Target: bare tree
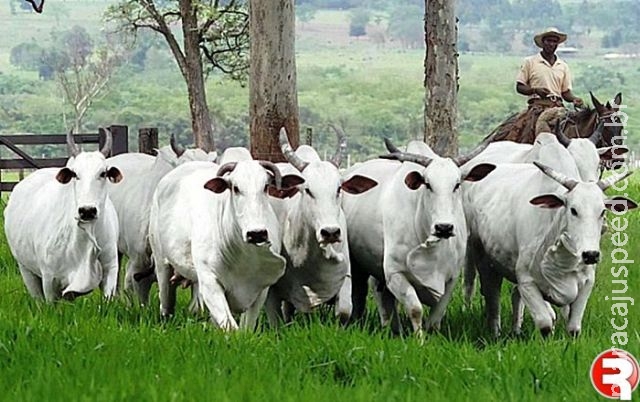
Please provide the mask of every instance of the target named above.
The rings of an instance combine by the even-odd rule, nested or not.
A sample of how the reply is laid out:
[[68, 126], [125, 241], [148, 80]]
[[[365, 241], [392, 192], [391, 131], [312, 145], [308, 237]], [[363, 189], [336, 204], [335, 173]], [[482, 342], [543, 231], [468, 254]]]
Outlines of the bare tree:
[[[243, 79], [248, 68], [248, 14], [246, 10], [246, 1], [236, 0], [228, 0], [223, 2], [216, 0], [125, 0], [107, 9], [107, 19], [119, 23], [121, 28], [134, 33], [141, 29], [149, 29], [162, 35], [167, 43], [176, 61], [186, 83], [195, 145], [206, 151], [214, 151], [212, 122], [206, 97], [205, 82], [205, 75], [209, 70], [216, 69], [236, 79]], [[182, 45], [173, 29], [179, 22], [182, 29]], [[202, 56], [210, 63], [205, 67]]]
[[457, 37], [457, 20], [455, 16], [455, 2], [450, 0], [425, 0], [425, 39], [426, 45], [425, 68], [425, 104], [424, 117], [425, 133], [424, 140], [439, 154], [443, 156], [455, 156], [458, 152], [458, 138], [456, 122], [458, 85], [458, 55], [456, 47]]
[[53, 34], [56, 47], [46, 51], [43, 56], [43, 62], [53, 69], [56, 80], [64, 94], [64, 101], [72, 106], [74, 113], [72, 127], [75, 132], [82, 132], [82, 122], [92, 103], [105, 94], [105, 89], [124, 56], [124, 50], [114, 43], [104, 42], [99, 47], [95, 47], [92, 39], [83, 27], [75, 26], [70, 30]]
[[293, 0], [250, 0], [250, 35], [251, 39], [250, 56], [250, 116], [251, 152], [254, 158], [274, 161], [284, 161], [278, 142], [278, 134], [281, 127], [285, 127], [289, 135], [290, 142], [295, 149], [299, 143], [299, 121], [296, 76], [295, 49], [295, 13]]

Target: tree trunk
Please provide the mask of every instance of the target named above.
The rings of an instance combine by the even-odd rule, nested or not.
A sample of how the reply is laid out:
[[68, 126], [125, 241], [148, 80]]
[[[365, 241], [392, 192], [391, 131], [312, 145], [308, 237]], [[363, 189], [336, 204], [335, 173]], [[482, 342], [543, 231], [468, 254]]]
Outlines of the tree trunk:
[[184, 72], [187, 85], [189, 104], [192, 121], [192, 128], [194, 135], [195, 146], [202, 149], [207, 152], [215, 151], [213, 136], [212, 123], [206, 98], [202, 60], [200, 53], [197, 14], [194, 6], [192, 0], [179, 0], [182, 25], [184, 45], [184, 52], [186, 68]]
[[457, 37], [457, 20], [455, 16], [455, 2], [450, 0], [425, 0], [425, 39], [426, 45], [425, 68], [425, 99], [424, 120], [425, 132], [424, 139], [432, 148], [435, 152], [442, 156], [456, 156], [458, 152], [458, 138], [456, 122], [457, 112], [458, 72], [458, 55], [456, 47]]
[[296, 78], [294, 21], [295, 23], [294, 0], [251, 0], [249, 9], [250, 21], [250, 117], [251, 151], [254, 158], [276, 162], [285, 161], [278, 144], [278, 134], [281, 127], [285, 127], [289, 135], [290, 142], [295, 149], [299, 143], [299, 123]]

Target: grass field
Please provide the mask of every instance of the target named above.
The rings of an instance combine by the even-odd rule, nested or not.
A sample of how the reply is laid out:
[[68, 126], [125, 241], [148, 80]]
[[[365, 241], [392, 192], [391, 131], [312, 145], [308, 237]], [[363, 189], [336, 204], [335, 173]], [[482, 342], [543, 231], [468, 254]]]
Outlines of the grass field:
[[[596, 285], [585, 316], [581, 338], [574, 340], [566, 335], [561, 320], [550, 339], [541, 339], [527, 315], [523, 338], [511, 338], [507, 333], [498, 340], [491, 340], [483, 324], [480, 299], [477, 295], [471, 310], [464, 310], [459, 285], [440, 334], [429, 334], [423, 342], [410, 336], [394, 337], [379, 327], [375, 313], [371, 310], [363, 327], [340, 328], [327, 310], [297, 319], [293, 324], [277, 331], [267, 328], [262, 317], [259, 333], [224, 334], [211, 326], [205, 318], [186, 314], [187, 292], [180, 294], [178, 314], [171, 322], [160, 322], [155, 293], [150, 308], [141, 308], [122, 298], [106, 303], [97, 292], [72, 303], [64, 302], [48, 305], [30, 300], [4, 239], [0, 243], [0, 334], [0, 399], [20, 401], [63, 400], [119, 401], [162, 400], [205, 400], [228, 401], [246, 400], [311, 401], [357, 400], [402, 401], [416, 400], [447, 401], [561, 400], [574, 401], [599, 400], [589, 381], [588, 370], [596, 354], [612, 346], [611, 303], [604, 298], [612, 292], [611, 258], [607, 257], [598, 268]], [[640, 315], [637, 307], [631, 307], [628, 330], [629, 342], [625, 348], [636, 356], [640, 356]], [[639, 257], [640, 214], [630, 213], [628, 253], [631, 259]], [[635, 263], [629, 269], [627, 296], [640, 298], [640, 271]], [[636, 178], [625, 192], [640, 200], [640, 181]], [[604, 235], [602, 243], [604, 256], [611, 256], [611, 235]], [[508, 291], [504, 289], [502, 320], [508, 324]]]

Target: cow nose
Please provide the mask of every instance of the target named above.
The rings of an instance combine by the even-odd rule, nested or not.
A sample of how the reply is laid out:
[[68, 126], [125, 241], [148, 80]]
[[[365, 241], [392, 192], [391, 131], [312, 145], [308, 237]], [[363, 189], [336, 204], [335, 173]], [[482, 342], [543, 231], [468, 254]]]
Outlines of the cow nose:
[[95, 207], [79, 207], [78, 212], [79, 216], [82, 221], [89, 221], [94, 220], [97, 216], [97, 208]]
[[320, 234], [324, 241], [330, 243], [334, 243], [339, 241], [340, 239], [341, 231], [339, 227], [325, 227], [320, 230]]
[[453, 224], [435, 224], [435, 234], [436, 236], [441, 238], [445, 238], [445, 239], [453, 236], [453, 232], [454, 226]]
[[582, 253], [582, 258], [584, 263], [589, 265], [598, 263], [600, 256], [600, 252], [598, 251], [586, 251]]
[[261, 229], [263, 230], [256, 230], [248, 231], [247, 234], [247, 242], [251, 244], [258, 244], [266, 242], [268, 239], [268, 234], [267, 230]]

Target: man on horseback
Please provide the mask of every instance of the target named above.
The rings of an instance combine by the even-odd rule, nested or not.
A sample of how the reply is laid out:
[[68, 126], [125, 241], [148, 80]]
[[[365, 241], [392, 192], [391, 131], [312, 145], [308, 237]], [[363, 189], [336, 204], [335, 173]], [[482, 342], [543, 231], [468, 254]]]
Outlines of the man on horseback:
[[525, 58], [524, 62], [516, 79], [516, 92], [529, 97], [527, 110], [513, 116], [494, 131], [492, 141], [503, 140], [510, 140], [525, 143], [533, 143], [535, 136], [535, 127], [537, 119], [544, 110], [553, 107], [564, 107], [562, 101], [571, 102], [575, 106], [580, 108], [583, 104], [583, 100], [572, 93], [572, 79], [569, 66], [555, 54], [559, 44], [567, 40], [567, 35], [554, 28], [549, 28], [534, 36], [534, 42], [541, 50], [538, 54]]

